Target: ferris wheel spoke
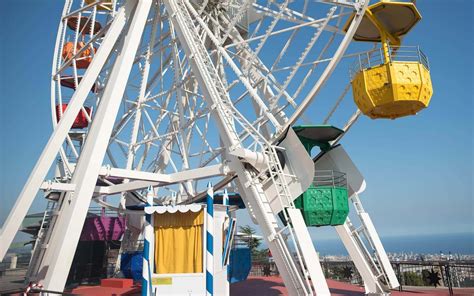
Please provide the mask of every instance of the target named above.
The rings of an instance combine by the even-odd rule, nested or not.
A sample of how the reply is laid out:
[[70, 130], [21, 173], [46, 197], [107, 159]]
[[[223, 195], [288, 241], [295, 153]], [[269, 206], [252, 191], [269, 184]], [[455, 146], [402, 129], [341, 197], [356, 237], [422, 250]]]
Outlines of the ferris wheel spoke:
[[339, 106], [342, 101], [346, 96], [349, 90], [350, 90], [351, 85], [349, 82], [344, 89], [341, 94], [337, 99], [334, 105], [327, 115], [323, 121], [323, 124], [327, 124]]
[[71, 139], [70, 135], [67, 135], [66, 137], [66, 141], [68, 145], [68, 146], [71, 150], [71, 151], [76, 159], [79, 157], [79, 154], [72, 140]]
[[[293, 95], [295, 97], [299, 96], [299, 95], [309, 80], [309, 78], [315, 70], [316, 68], [319, 64], [319, 62], [318, 63], [314, 63], [309, 70], [308, 70], [301, 83], [298, 87]], [[336, 36], [336, 33], [332, 33], [328, 41], [319, 54], [316, 60], [321, 62], [323, 57], [334, 41]], [[337, 26], [341, 26], [340, 25], [342, 21], [342, 18], [339, 17], [337, 20]], [[330, 59], [325, 59], [329, 62], [335, 57], [331, 57]]]
[[[185, 2], [185, 4], [188, 8], [191, 13], [195, 18], [203, 29], [207, 32], [212, 42], [225, 59], [234, 73], [242, 83], [244, 87], [248, 90], [250, 95], [252, 98], [264, 112], [265, 116], [267, 116], [272, 124], [276, 127], [280, 126], [278, 122], [274, 117], [269, 111], [267, 107], [259, 96], [256, 90], [252, 86], [249, 80], [245, 76], [229, 55], [227, 53], [220, 45], [214, 35], [200, 17], [196, 13], [194, 9], [190, 4]], [[220, 80], [217, 75], [216, 79]]]
[[287, 124], [288, 127], [295, 122], [305, 110], [314, 97], [318, 94], [321, 88], [332, 73], [334, 71], [335, 67], [344, 54], [358, 26], [362, 20], [365, 10], [368, 5], [368, 1], [364, 1], [363, 3], [359, 3], [358, 12], [353, 17], [351, 25], [348, 29], [346, 34], [342, 40], [340, 45], [334, 54], [333, 57], [321, 75], [316, 83], [303, 100], [299, 107], [293, 114]]
[[199, 151], [205, 151], [205, 153], [201, 153], [199, 159], [198, 164], [199, 162], [199, 167], [201, 167], [205, 165], [207, 165], [207, 163], [205, 164], [203, 163], [203, 159], [204, 155], [208, 153], [212, 153], [215, 151], [221, 151], [222, 147], [213, 148], [207, 140], [207, 137], [206, 137], [208, 133], [209, 127], [208, 121], [206, 121], [204, 128], [204, 133], [196, 124], [194, 127], [199, 136], [201, 140], [201, 145]]
[[163, 141], [163, 145], [161, 147], [160, 151], [157, 155], [156, 159], [153, 164], [153, 172], [164, 172], [166, 168], [171, 168], [173, 173], [174, 172], [178, 172], [178, 169], [171, 155], [170, 151], [172, 151], [173, 145], [173, 137], [169, 136]]
[[[156, 83], [162, 82], [164, 76], [167, 75], [170, 65], [172, 58], [171, 54], [168, 54], [168, 55], [164, 61], [162, 59], [161, 61], [159, 69], [158, 69], [148, 82], [147, 84], [147, 88], [145, 88], [149, 91], [147, 93], [151, 91], [155, 86], [156, 88]], [[160, 88], [163, 89], [163, 87]]]
[[290, 1], [286, 0], [281, 4], [277, 5], [277, 6], [280, 10], [278, 14], [275, 15], [270, 24], [265, 31], [265, 35], [264, 36], [259, 42], [256, 47], [255, 52], [255, 56], [258, 56], [263, 47], [268, 39], [275, 28], [277, 24], [284, 15], [283, 16], [282, 9], [283, 11], [285, 7], [286, 8]]
[[[261, 1], [244, 0], [224, 2], [202, 1], [198, 3], [182, 2], [192, 17], [191, 21], [196, 30], [197, 40], [205, 45], [206, 54], [213, 63], [219, 82], [229, 97], [231, 108], [237, 119], [233, 119], [237, 137], [251, 149], [255, 149], [258, 142], [252, 133], [262, 134], [266, 140], [277, 136], [276, 130], [294, 117], [309, 98], [301, 95], [308, 86], [320, 81], [318, 66], [327, 68], [338, 56], [329, 54], [336, 39], [343, 33], [341, 24], [357, 7], [354, 1], [324, 1], [331, 6], [320, 5], [316, 11], [315, 1], [305, 0], [297, 4], [293, 1]], [[145, 32], [134, 58], [133, 69], [128, 80], [121, 113], [115, 124], [109, 146], [108, 157], [113, 166], [135, 169], [157, 171], [181, 171], [220, 162], [223, 149], [218, 137], [210, 140], [210, 134], [216, 129], [216, 123], [211, 114], [211, 110], [196, 77], [189, 57], [185, 52], [164, 3], [158, 0], [147, 18]], [[60, 79], [70, 72], [75, 88], [79, 85], [82, 73], [77, 63], [85, 50], [100, 47], [105, 33], [114, 19], [115, 8], [105, 12], [98, 9], [103, 2], [89, 4], [82, 3], [63, 15], [63, 26], [68, 17], [85, 16], [84, 21], [106, 20], [104, 27], [93, 34], [84, 27], [76, 26], [74, 32], [61, 27], [60, 44], [73, 37], [75, 44], [84, 39], [85, 47], [74, 49], [72, 57], [57, 64], [55, 75], [58, 87], [56, 102], [68, 102], [69, 96], [61, 92]], [[100, 96], [117, 54], [113, 53], [103, 68], [97, 81], [96, 92], [90, 94], [87, 100], [97, 106], [100, 102]], [[73, 139], [65, 144], [72, 156], [81, 153]], [[341, 100], [337, 98], [335, 105], [324, 119], [326, 123], [339, 106]], [[177, 191], [194, 195], [186, 184]], [[92, 123], [94, 115], [85, 114], [87, 122]], [[267, 48], [272, 48], [276, 54], [266, 55]], [[298, 118], [305, 120], [304, 115], [299, 114]], [[197, 181], [191, 185], [197, 190]], [[91, 56], [96, 55], [92, 49]], [[86, 103], [81, 110], [85, 111]]]
[[[316, 19], [312, 17], [286, 7], [283, 10], [284, 14], [282, 18], [287, 22], [294, 23], [305, 26], [310, 26], [316, 29], [319, 29], [321, 23], [325, 22], [325, 18]], [[272, 16], [278, 15], [279, 11], [274, 11], [256, 4], [253, 5], [263, 13], [267, 15]], [[322, 29], [331, 32], [335, 32], [341, 34], [345, 33], [337, 26], [327, 25]], [[344, 12], [344, 7], [341, 7], [339, 14], [334, 14], [330, 19], [330, 20], [341, 17], [349, 16], [353, 10], [349, 12]], [[336, 9], [336, 6], [332, 6], [331, 9]]]
[[115, 139], [120, 133], [127, 124], [132, 117], [132, 115], [136, 112], [136, 108], [130, 107], [122, 117], [118, 123], [117, 122], [116, 126], [113, 131], [111, 137], [111, 139]]
[[[335, 7], [333, 7], [328, 14], [326, 21], [320, 29], [316, 31], [310, 41], [306, 46], [305, 50], [302, 52], [292, 70], [287, 77], [282, 87], [282, 89], [286, 89], [289, 85], [296, 74], [299, 68], [306, 58], [312, 48], [321, 35], [322, 31], [322, 27], [323, 29], [335, 11]], [[278, 101], [278, 99], [282, 96], [282, 92], [279, 92], [274, 100]]]
[[[130, 170], [133, 166], [135, 159], [136, 150], [140, 147], [136, 145], [138, 134], [138, 129], [141, 119], [142, 107], [148, 119], [149, 116], [147, 112], [143, 107], [143, 102], [145, 99], [146, 86], [148, 81], [151, 61], [153, 54], [151, 46], [154, 44], [159, 18], [155, 17], [152, 23], [152, 29], [150, 35], [150, 42], [147, 48], [144, 59], [144, 65], [140, 72], [141, 76], [141, 82], [138, 95], [136, 107], [137, 109], [134, 115], [135, 116], [132, 128], [130, 143], [131, 143], [128, 154], [126, 168]], [[155, 14], [158, 14], [160, 8], [157, 6], [154, 11]], [[145, 131], [142, 124], [142, 133], [145, 134]]]
[[[204, 128], [204, 132], [203, 130], [202, 132], [200, 127], [196, 125], [194, 125], [194, 127], [201, 140], [201, 145], [199, 151], [205, 151], [205, 153], [201, 153], [199, 159], [198, 164], [199, 162], [199, 167], [203, 167], [208, 165], [210, 163], [215, 160], [216, 163], [220, 163], [219, 162], [217, 158], [221, 155], [224, 150], [224, 148], [223, 147], [219, 147], [213, 148], [208, 141], [206, 136], [209, 130], [209, 125], [210, 117], [211, 116], [207, 115], [207, 120], [205, 121]], [[204, 158], [205, 154], [209, 154], [210, 152], [211, 154], [205, 161]]]
[[74, 16], [85, 11], [87, 11], [91, 8], [93, 8], [94, 4], [89, 4], [91, 5], [86, 5], [80, 8], [69, 13], [62, 17], [62, 20], [64, 20], [72, 16]]
[[[239, 50], [238, 54], [235, 54], [228, 50], [228, 52], [233, 54], [238, 60], [244, 69], [248, 69], [249, 75], [252, 79], [254, 87], [257, 87], [257, 85], [261, 84], [259, 88], [264, 95], [264, 99], [268, 100], [269, 106], [274, 106], [275, 104], [271, 98], [273, 98], [273, 91], [267, 86], [271, 84], [282, 90], [278, 85], [275, 78], [270, 71], [266, 69], [265, 65], [263, 63], [258, 57], [255, 59], [255, 63], [251, 64], [248, 61], [250, 56], [255, 56], [255, 53], [245, 44], [242, 43], [237, 47]], [[233, 41], [237, 40], [238, 41], [242, 40], [242, 37], [235, 30], [230, 36]], [[285, 96], [289, 101], [293, 101], [286, 91], [284, 91]], [[228, 24], [228, 21], [222, 18], [222, 22]], [[262, 71], [266, 71], [265, 75]]]
[[350, 8], [355, 9], [361, 6], [362, 4], [358, 2], [360, 1], [354, 0], [317, 0], [317, 2], [333, 5], [341, 6], [342, 8], [346, 7]]

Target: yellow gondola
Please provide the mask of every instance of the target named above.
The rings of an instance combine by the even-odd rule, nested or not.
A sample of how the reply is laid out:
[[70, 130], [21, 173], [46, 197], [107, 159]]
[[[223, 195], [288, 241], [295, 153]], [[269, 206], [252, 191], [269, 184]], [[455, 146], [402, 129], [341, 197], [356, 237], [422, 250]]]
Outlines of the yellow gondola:
[[360, 57], [352, 71], [352, 89], [355, 103], [364, 114], [374, 119], [379, 118], [388, 118], [392, 119], [415, 114], [428, 106], [433, 93], [428, 60], [418, 47], [400, 46], [400, 38], [409, 32], [422, 17], [413, 2], [401, 2], [381, 1], [368, 7], [360, 26], [354, 36], [354, 41], [381, 42], [383, 48], [366, 53]]

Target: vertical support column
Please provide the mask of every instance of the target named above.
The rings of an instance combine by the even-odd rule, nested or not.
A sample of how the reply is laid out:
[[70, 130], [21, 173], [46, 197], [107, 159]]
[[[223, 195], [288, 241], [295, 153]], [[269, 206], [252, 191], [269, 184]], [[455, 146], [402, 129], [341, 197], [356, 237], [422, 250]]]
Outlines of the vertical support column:
[[[152, 214], [145, 214], [144, 237], [143, 259], [142, 276], [142, 286], [141, 295], [146, 296], [153, 295], [152, 284], [152, 271], [151, 267], [154, 263], [154, 260], [150, 260], [150, 252], [154, 251], [149, 249], [151, 245], [150, 242], [153, 238], [154, 234], [154, 230], [152, 222]], [[146, 206], [149, 207], [153, 206], [153, 199], [154, 195], [153, 188], [149, 186], [146, 198], [147, 201]]]
[[393, 289], [399, 287], [398, 279], [388, 257], [373, 223], [368, 213], [365, 212], [360, 214], [360, 218], [366, 230], [366, 233], [370, 240], [375, 251], [379, 264], [383, 271], [388, 282], [387, 285]]
[[304, 262], [308, 271], [311, 276], [312, 284], [317, 296], [330, 296], [331, 294], [326, 281], [320, 262], [318, 254], [315, 249], [302, 215], [300, 209], [292, 208], [286, 208], [287, 212], [290, 218], [292, 226], [293, 227], [298, 244], [302, 252]]
[[92, 87], [115, 45], [117, 40], [125, 25], [133, 7], [129, 6], [120, 9], [115, 18], [103, 41], [69, 103], [67, 108], [58, 124], [49, 139], [29, 177], [17, 199], [4, 224], [0, 231], [0, 261], [2, 261], [21, 224], [29, 209], [39, 189], [54, 161], [73, 123]]
[[136, 54], [147, 19], [152, 0], [129, 0], [125, 4], [129, 11], [135, 7], [133, 15], [130, 19], [128, 29], [123, 36], [123, 41], [106, 86], [95, 117], [93, 121], [74, 173], [71, 182], [76, 185], [75, 192], [66, 193], [61, 210], [40, 270], [40, 278], [44, 277], [43, 283], [46, 290], [59, 291], [63, 290], [77, 246], [97, 180], [98, 174], [102, 165], [112, 131]]
[[[202, 44], [202, 40], [197, 40], [197, 34], [194, 22], [196, 18], [202, 27], [206, 29], [207, 25], [202, 23], [197, 14], [187, 1], [177, 0], [163, 0], [184, 51], [189, 59], [189, 63], [209, 106], [218, 106], [213, 113], [215, 117], [221, 138], [226, 147], [241, 147], [242, 143], [230, 117], [232, 112], [227, 105], [231, 103], [215, 69], [212, 65], [207, 51]], [[268, 202], [262, 185], [254, 181], [252, 176], [238, 157], [228, 154], [229, 166], [238, 176], [237, 184], [247, 207], [252, 209], [271, 250], [283, 279], [290, 295], [307, 295], [312, 293], [304, 280], [304, 276], [301, 272], [288, 248], [284, 239], [278, 232], [280, 228]], [[193, 11], [193, 17], [189, 14], [188, 9]]]
[[229, 210], [228, 206], [230, 205], [229, 201], [229, 197], [228, 194], [227, 189], [224, 189], [223, 198], [223, 205], [226, 206], [227, 206], [226, 213], [227, 216], [229, 216]]
[[[229, 223], [228, 230], [228, 232], [226, 240], [224, 247], [224, 251], [222, 255], [222, 261], [223, 265], [224, 265], [226, 257], [227, 254], [225, 252], [227, 248], [229, 253], [228, 255], [230, 258], [230, 253], [233, 247], [229, 245], [231, 241], [230, 239], [232, 235], [231, 230], [232, 232], [232, 223], [229, 209], [230, 203], [228, 194], [227, 189], [224, 189], [223, 198], [223, 205], [227, 207], [226, 210], [226, 218]], [[225, 267], [227, 271], [226, 276], [225, 287], [226, 295], [229, 295], [230, 291], [229, 272], [230, 268], [230, 264]]]
[[206, 209], [207, 213], [206, 220], [206, 294], [209, 296], [213, 295], [214, 285], [213, 275], [214, 273], [214, 260], [213, 256], [214, 240], [214, 223], [213, 218], [214, 212], [213, 203], [214, 205], [213, 193], [213, 189], [211, 183], [208, 183], [208, 186], [206, 200]]
[[377, 277], [374, 272], [369, 263], [369, 258], [366, 257], [364, 251], [352, 233], [350, 221], [348, 217], [344, 225], [335, 226], [336, 231], [344, 245], [362, 278], [364, 283], [365, 291], [366, 294], [376, 294], [383, 293], [383, 289], [377, 281]]

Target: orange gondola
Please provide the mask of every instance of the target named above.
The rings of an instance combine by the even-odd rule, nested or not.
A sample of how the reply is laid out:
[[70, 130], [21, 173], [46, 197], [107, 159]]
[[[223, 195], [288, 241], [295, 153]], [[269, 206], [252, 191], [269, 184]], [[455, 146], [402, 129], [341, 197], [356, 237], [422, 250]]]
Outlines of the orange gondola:
[[[76, 64], [77, 68], [82, 69], [88, 68], [92, 60], [92, 51], [90, 47], [88, 47], [77, 57], [76, 58]], [[68, 60], [70, 60], [74, 55], [74, 43], [72, 42], [67, 42], [63, 47], [62, 55], [63, 59]], [[85, 42], [78, 42], [76, 48], [76, 53], [80, 50], [85, 46]], [[96, 52], [96, 48], [93, 48], [94, 53]]]

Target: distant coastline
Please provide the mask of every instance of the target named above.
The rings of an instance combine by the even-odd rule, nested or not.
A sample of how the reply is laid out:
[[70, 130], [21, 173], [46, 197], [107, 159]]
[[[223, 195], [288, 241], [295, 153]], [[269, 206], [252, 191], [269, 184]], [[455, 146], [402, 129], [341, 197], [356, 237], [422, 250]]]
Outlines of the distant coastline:
[[[425, 235], [413, 236], [381, 237], [381, 239], [387, 253], [405, 253], [428, 254], [438, 254], [442, 252], [447, 255], [449, 251], [453, 254], [470, 255], [474, 254], [474, 233], [460, 233], [456, 234]], [[348, 255], [341, 241], [336, 239], [332, 239], [330, 240], [314, 240], [314, 243], [317, 250], [321, 255]]]
[[[456, 234], [440, 234], [434, 235], [404, 236], [382, 237], [381, 239], [387, 253], [403, 253], [426, 254], [439, 254], [440, 252], [464, 255], [474, 255], [474, 233], [458, 233]], [[324, 240], [314, 240], [313, 242], [317, 251], [322, 255], [348, 255], [341, 241], [337, 239], [329, 239]], [[31, 245], [24, 247], [20, 247], [18, 242], [17, 245], [10, 249], [10, 253], [24, 253], [31, 251]], [[266, 248], [265, 242], [262, 247]]]

